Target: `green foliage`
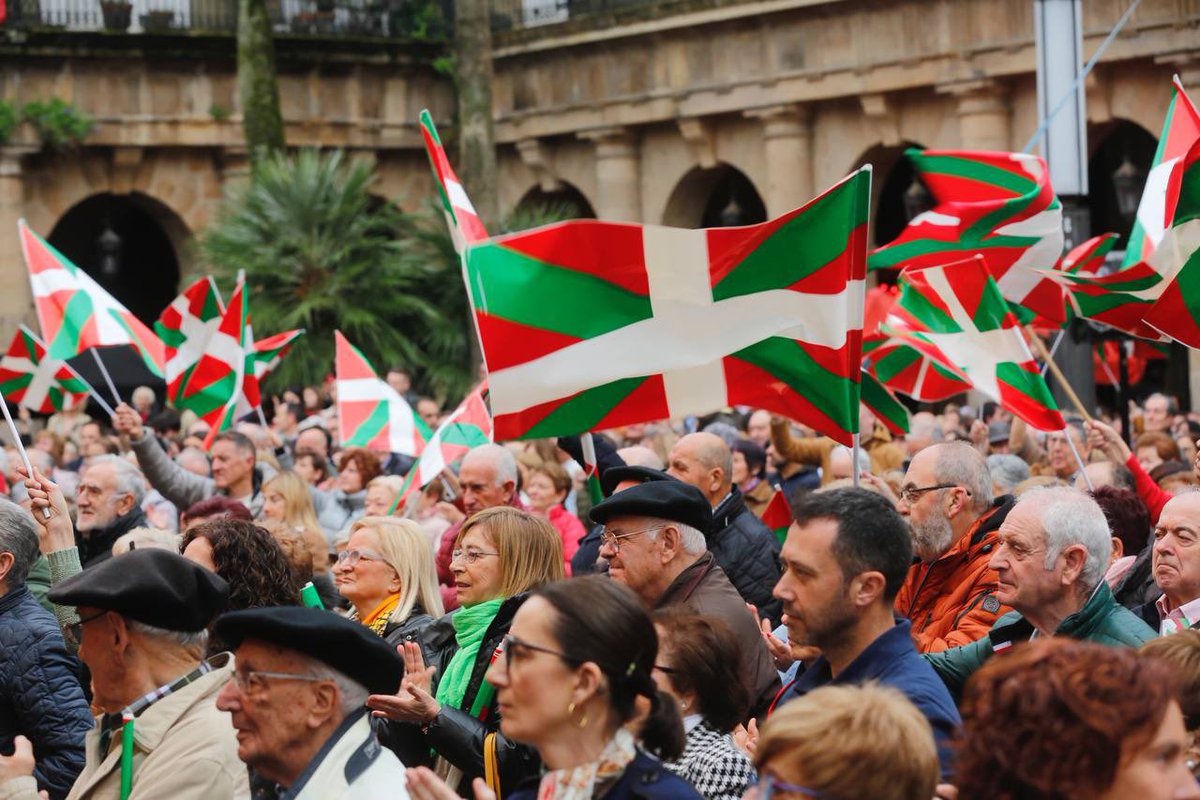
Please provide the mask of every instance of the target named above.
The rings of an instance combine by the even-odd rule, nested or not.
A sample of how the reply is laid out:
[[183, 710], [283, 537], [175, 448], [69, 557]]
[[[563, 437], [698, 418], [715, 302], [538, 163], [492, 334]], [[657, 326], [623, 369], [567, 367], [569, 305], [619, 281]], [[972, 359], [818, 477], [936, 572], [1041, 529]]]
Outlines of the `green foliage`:
[[57, 98], [51, 100], [29, 102], [23, 107], [22, 117], [33, 126], [43, 147], [55, 151], [71, 150], [84, 140], [93, 128], [93, 120], [73, 105]]
[[0, 99], [0, 145], [7, 143], [21, 120], [16, 105], [6, 100]]
[[426, 249], [429, 261], [405, 250], [420, 234], [400, 211], [370, 194], [376, 182], [373, 161], [348, 159], [340, 152], [303, 151], [292, 157], [276, 154], [265, 157], [255, 168], [251, 184], [231, 195], [223, 204], [216, 223], [208, 228], [199, 243], [202, 261], [230, 287], [239, 268], [246, 270], [253, 324], [260, 337], [300, 326], [308, 330], [305, 339], [295, 347], [269, 379], [270, 387], [317, 383], [334, 369], [334, 331], [340, 329], [381, 372], [393, 364], [409, 365], [419, 386], [455, 401], [469, 380], [465, 303], [456, 259]]
[[213, 103], [210, 107], [209, 113], [215, 122], [225, 122], [231, 117], [231, 111], [217, 103]]

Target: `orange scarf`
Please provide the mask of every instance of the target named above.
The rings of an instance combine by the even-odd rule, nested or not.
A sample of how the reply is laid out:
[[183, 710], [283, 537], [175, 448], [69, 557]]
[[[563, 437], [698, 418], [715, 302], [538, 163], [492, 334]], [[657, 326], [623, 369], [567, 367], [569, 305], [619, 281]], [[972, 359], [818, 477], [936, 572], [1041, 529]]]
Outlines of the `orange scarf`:
[[379, 636], [383, 636], [384, 631], [391, 616], [399, 604], [400, 598], [400, 594], [395, 594], [390, 596], [372, 612], [367, 617], [362, 619], [362, 623], [368, 627]]

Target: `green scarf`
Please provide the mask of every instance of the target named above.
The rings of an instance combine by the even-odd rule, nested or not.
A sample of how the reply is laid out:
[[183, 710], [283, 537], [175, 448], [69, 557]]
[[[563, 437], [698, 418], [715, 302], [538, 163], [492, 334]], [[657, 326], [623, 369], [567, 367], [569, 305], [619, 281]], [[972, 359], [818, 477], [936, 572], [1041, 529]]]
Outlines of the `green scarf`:
[[451, 619], [456, 632], [456, 641], [459, 648], [444, 670], [436, 690], [436, 699], [440, 704], [461, 708], [484, 635], [498, 612], [503, 602], [503, 597], [460, 609]]

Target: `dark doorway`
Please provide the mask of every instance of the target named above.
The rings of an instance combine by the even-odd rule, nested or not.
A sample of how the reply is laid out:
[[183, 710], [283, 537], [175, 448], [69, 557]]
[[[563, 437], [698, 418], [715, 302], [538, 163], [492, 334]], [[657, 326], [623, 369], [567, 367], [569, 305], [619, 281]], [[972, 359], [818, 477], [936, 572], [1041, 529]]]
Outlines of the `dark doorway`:
[[767, 220], [765, 205], [754, 185], [744, 173], [729, 164], [720, 164], [710, 169], [693, 168], [677, 184], [668, 201], [664, 216], [664, 224], [677, 227], [696, 228], [731, 227], [761, 223]]
[[54, 227], [48, 238], [50, 243], [89, 275], [146, 324], [151, 324], [176, 295], [180, 279], [179, 258], [163, 222], [173, 222], [182, 228], [182, 223], [167, 207], [147, 196], [136, 194], [121, 196], [106, 193], [92, 196], [73, 206]]
[[1119, 233], [1121, 238], [1117, 247], [1123, 250], [1127, 244], [1141, 196], [1157, 146], [1157, 139], [1138, 124], [1124, 120], [1118, 120], [1100, 127], [1091, 135], [1098, 143], [1089, 161], [1089, 191], [1088, 200], [1093, 235], [1109, 232]]
[[558, 189], [551, 191], [544, 191], [541, 186], [532, 187], [518, 202], [511, 216], [517, 218], [544, 216], [562, 220], [573, 219], [593, 219], [597, 216], [592, 206], [585, 196], [575, 186], [561, 181]]

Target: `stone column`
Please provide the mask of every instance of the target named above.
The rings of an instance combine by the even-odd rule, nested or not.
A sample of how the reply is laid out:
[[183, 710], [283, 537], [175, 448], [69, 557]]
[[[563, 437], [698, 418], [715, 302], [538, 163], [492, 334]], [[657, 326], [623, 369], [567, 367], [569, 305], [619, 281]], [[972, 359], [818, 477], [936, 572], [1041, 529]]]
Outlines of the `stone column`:
[[960, 145], [961, 149], [993, 151], [1011, 151], [1011, 115], [1006, 90], [1000, 85], [988, 80], [984, 80], [939, 87], [938, 92], [949, 94], [956, 98], [960, 129]]
[[640, 189], [639, 150], [636, 135], [624, 128], [608, 128], [581, 133], [580, 137], [594, 142], [597, 185], [595, 209], [599, 218], [612, 221], [637, 222], [642, 221]]
[[[32, 297], [19, 239], [17, 235], [17, 223], [25, 214], [22, 159], [38, 150], [35, 146], [8, 145], [0, 147], [0, 233], [0, 273], [0, 329], [10, 333], [18, 323], [27, 321], [32, 309]], [[39, 231], [43, 235], [48, 235], [48, 231]]]
[[758, 119], [762, 122], [766, 171], [765, 198], [768, 216], [775, 217], [800, 206], [812, 199], [814, 191], [813, 184], [811, 120], [810, 109], [802, 105], [787, 104], [746, 111], [745, 117]]

